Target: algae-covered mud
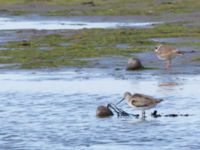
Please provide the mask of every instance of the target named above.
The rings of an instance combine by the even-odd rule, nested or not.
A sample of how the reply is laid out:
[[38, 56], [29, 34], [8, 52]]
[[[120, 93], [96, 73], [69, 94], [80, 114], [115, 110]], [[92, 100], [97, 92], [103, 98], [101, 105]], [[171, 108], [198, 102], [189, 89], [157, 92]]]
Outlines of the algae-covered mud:
[[[95, 60], [100, 59], [106, 56], [112, 57], [115, 56], [122, 56], [126, 59], [133, 56], [137, 53], [146, 51], [153, 52], [153, 49], [156, 45], [161, 43], [173, 45], [184, 51], [198, 51], [199, 43], [199, 27], [189, 28], [187, 23], [184, 24], [179, 22], [173, 23], [154, 24], [151, 28], [143, 26], [143, 28], [134, 28], [134, 26], [125, 28], [120, 26], [116, 26], [115, 29], [101, 29], [97, 27], [94, 29], [64, 30], [21, 30], [2, 30], [0, 36], [0, 61], [3, 67], [30, 69], [52, 67], [50, 68], [63, 67], [78, 67], [82, 66], [91, 67], [99, 67]], [[191, 55], [187, 54], [188, 58], [191, 62], [200, 60], [197, 55]], [[166, 38], [179, 38], [179, 41], [175, 42], [171, 42]], [[155, 62], [157, 58], [155, 58], [150, 61]], [[197, 40], [194, 43], [192, 39], [193, 38]]]
[[[92, 67], [99, 67], [99, 60], [106, 57], [120, 56], [124, 56], [123, 61], [139, 52], [152, 52], [156, 44], [167, 44], [172, 45], [181, 50], [188, 51], [194, 51], [198, 53], [200, 43], [199, 40], [200, 36], [199, 31], [199, 22], [198, 18], [199, 14], [196, 8], [199, 2], [196, 2], [196, 6], [191, 6], [191, 3], [185, 1], [165, 2], [154, 1], [144, 2], [143, 3], [136, 0], [135, 2], [127, 1], [124, 5], [124, 11], [130, 3], [135, 6], [142, 9], [150, 10], [151, 5], [155, 3], [157, 7], [166, 6], [167, 8], [163, 7], [163, 12], [152, 15], [148, 14], [144, 15], [133, 15], [130, 11], [129, 15], [123, 16], [102, 16], [95, 14], [88, 16], [73, 15], [53, 16], [40, 16], [38, 15], [40, 11], [33, 13], [26, 13], [26, 15], [16, 16], [9, 16], [9, 13], [2, 14], [0, 21], [1, 24], [0, 29], [0, 56], [1, 68], [28, 69], [43, 68], [74, 67]], [[72, 1], [67, 3], [63, 2], [48, 1], [44, 2], [38, 1], [34, 3], [30, 3], [23, 1], [18, 3], [14, 1], [4, 2], [2, 0], [2, 4], [8, 7], [15, 7], [19, 6], [24, 8], [28, 5], [44, 5], [48, 7], [50, 3], [53, 7], [57, 4], [69, 7], [81, 5], [90, 5], [91, 2]], [[199, 55], [187, 55], [190, 63], [199, 62]], [[99, 4], [99, 7], [103, 7], [106, 3], [110, 7], [115, 5], [111, 2], [113, 1], [99, 3], [97, 0], [92, 2]], [[181, 11], [168, 11], [168, 6], [172, 9], [178, 9]], [[123, 2], [119, 0], [119, 1], [114, 4], [120, 4]], [[155, 59], [150, 60], [154, 63]], [[87, 6], [89, 9], [93, 6]]]

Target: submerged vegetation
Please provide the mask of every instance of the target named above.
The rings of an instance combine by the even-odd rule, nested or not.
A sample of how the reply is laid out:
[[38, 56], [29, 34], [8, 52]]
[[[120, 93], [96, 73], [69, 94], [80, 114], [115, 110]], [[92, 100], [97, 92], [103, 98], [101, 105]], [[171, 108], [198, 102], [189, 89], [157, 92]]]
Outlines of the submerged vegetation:
[[[73, 30], [69, 30], [46, 34], [46, 35], [41, 34], [41, 35], [37, 37], [33, 37], [25, 41], [21, 41], [9, 42], [2, 45], [0, 47], [8, 49], [0, 51], [0, 64], [21, 64], [20, 67], [28, 69], [33, 68], [53, 67], [70, 66], [82, 66], [88, 64], [87, 58], [89, 58], [118, 55], [123, 56], [128, 56], [133, 53], [141, 52], [146, 51], [151, 51], [153, 46], [155, 46], [157, 43], [150, 40], [152, 38], [180, 37], [200, 37], [200, 31], [198, 27], [194, 28], [189, 28], [179, 23], [175, 23], [171, 24], [162, 24], [158, 25], [153, 28], [139, 29], [93, 29]], [[128, 46], [124, 48], [118, 47], [117, 44], [127, 44]], [[22, 32], [28, 32], [27, 30]]]

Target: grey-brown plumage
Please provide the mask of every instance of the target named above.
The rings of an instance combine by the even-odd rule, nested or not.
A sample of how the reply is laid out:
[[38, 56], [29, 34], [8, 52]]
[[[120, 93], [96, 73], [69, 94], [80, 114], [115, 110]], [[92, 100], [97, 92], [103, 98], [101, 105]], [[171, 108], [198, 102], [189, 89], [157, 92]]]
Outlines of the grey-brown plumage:
[[129, 97], [128, 102], [128, 104], [129, 102], [131, 106], [135, 106], [135, 107], [143, 109], [144, 107], [148, 107], [149, 108], [154, 107], [154, 106], [162, 101], [161, 99], [156, 99], [152, 97], [147, 95], [141, 94], [136, 93], [136, 94], [130, 96], [132, 97]]
[[130, 107], [136, 108], [140, 110], [142, 110], [142, 116], [145, 117], [145, 110], [149, 109], [155, 106], [162, 101], [163, 101], [162, 99], [158, 99], [147, 95], [142, 94], [138, 94], [138, 93], [132, 95], [130, 92], [125, 92], [124, 95], [123, 99], [119, 102], [119, 103], [123, 100], [125, 99]]
[[162, 60], [163, 60], [167, 61], [166, 65], [166, 69], [169, 69], [171, 66], [171, 60], [177, 56], [183, 55], [183, 51], [182, 53], [181, 51], [176, 49], [176, 48], [166, 45], [160, 45], [156, 46], [154, 51], [159, 59]]

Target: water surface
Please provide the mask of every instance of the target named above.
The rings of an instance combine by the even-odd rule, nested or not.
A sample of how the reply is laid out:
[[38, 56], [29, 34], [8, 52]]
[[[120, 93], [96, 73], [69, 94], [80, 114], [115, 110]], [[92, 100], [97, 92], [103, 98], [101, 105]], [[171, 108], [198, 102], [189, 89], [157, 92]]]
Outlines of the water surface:
[[54, 30], [69, 29], [74, 30], [79, 29], [83, 29], [88, 28], [86, 29], [99, 28], [105, 29], [108, 28], [123, 28], [127, 27], [134, 28], [140, 28], [151, 27], [155, 24], [161, 23], [159, 22], [139, 22], [135, 20], [136, 21], [122, 21], [124, 22], [118, 21], [107, 21], [101, 22], [97, 21], [79, 20], [76, 19], [76, 20], [68, 18], [63, 18], [57, 19], [54, 17], [41, 17], [31, 18], [27, 18], [21, 17], [23, 18], [17, 17], [1, 17], [0, 20], [0, 30], [19, 30], [26, 29], [45, 30]]
[[[39, 71], [2, 71], [0, 77], [0, 83], [2, 86], [0, 89], [0, 121], [1, 125], [0, 134], [0, 149], [25, 150], [34, 150], [38, 149], [43, 150], [49, 149], [50, 150], [70, 150], [74, 149], [81, 150], [100, 150], [104, 149], [109, 150], [114, 149], [118, 150], [125, 149], [150, 150], [171, 149], [200, 149], [200, 144], [199, 135], [200, 122], [199, 109], [200, 105], [198, 89], [200, 82], [200, 75], [186, 75], [162, 73], [153, 73], [148, 71], [138, 72], [126, 72], [116, 71], [114, 76], [108, 69], [81, 69], [75, 70], [71, 70]], [[117, 118], [116, 115], [112, 117], [101, 119], [95, 117], [96, 106], [105, 105], [108, 103], [114, 103], [120, 99], [125, 91], [136, 92], [148, 94], [165, 100], [156, 108], [161, 114], [176, 113], [188, 113], [193, 116], [187, 117], [168, 118], [164, 117], [153, 119], [148, 115], [154, 110], [149, 110], [147, 114], [147, 121], [141, 121], [140, 119], [128, 118]], [[128, 112], [135, 113], [141, 113], [130, 108], [125, 103], [119, 106]], [[162, 86], [169, 82], [177, 83], [172, 86]]]

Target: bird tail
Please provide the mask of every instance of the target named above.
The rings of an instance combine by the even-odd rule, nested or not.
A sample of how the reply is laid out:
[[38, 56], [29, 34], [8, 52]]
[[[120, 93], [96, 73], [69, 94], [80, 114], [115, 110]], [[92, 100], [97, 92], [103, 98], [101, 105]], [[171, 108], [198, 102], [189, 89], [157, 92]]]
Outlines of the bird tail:
[[184, 55], [184, 52], [177, 50], [176, 53], [178, 55]]
[[158, 99], [157, 102], [158, 103], [162, 102], [164, 100], [162, 99]]

